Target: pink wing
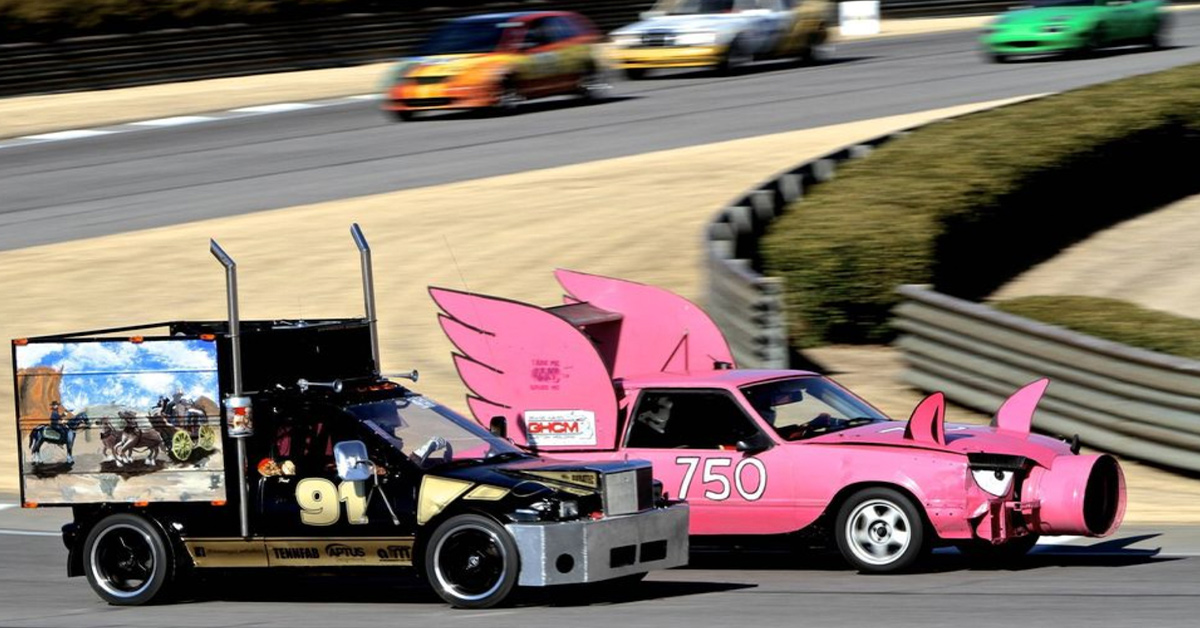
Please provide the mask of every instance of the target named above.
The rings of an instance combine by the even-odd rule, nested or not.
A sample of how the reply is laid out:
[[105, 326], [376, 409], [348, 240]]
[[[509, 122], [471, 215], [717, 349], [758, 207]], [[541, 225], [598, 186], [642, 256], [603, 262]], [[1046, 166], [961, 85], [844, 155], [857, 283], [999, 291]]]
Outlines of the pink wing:
[[622, 318], [614, 340], [600, 343], [598, 348], [607, 364], [612, 365], [612, 378], [671, 371], [682, 372], [714, 370], [716, 361], [734, 364], [733, 356], [721, 331], [707, 314], [692, 302], [666, 290], [629, 281], [560, 269], [555, 271], [556, 278], [568, 294], [566, 303], [584, 302], [601, 309], [621, 314]]
[[605, 365], [588, 337], [565, 320], [541, 308], [519, 302], [432, 287], [429, 294], [445, 313], [439, 316], [440, 325], [461, 354], [454, 355], [457, 371], [471, 393], [466, 400], [477, 422], [487, 427], [494, 416], [504, 416], [510, 436], [517, 444], [545, 450], [614, 449], [617, 431], [617, 395]]
[[944, 422], [945, 407], [944, 396], [940, 391], [928, 396], [920, 402], [911, 415], [905, 430], [905, 438], [909, 439], [921, 444], [945, 446], [946, 442]]
[[1049, 384], [1049, 379], [1043, 378], [1026, 385], [1017, 391], [1007, 399], [997, 411], [992, 424], [999, 431], [1018, 438], [1026, 438], [1030, 432], [1033, 416], [1037, 405]]

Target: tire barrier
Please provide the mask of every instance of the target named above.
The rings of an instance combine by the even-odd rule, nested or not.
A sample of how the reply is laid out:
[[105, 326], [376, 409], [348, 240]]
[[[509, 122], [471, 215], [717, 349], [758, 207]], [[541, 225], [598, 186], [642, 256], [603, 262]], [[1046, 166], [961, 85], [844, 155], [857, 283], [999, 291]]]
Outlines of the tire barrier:
[[1088, 336], [911, 285], [898, 288], [903, 301], [895, 310], [894, 326], [902, 333], [896, 343], [906, 361], [903, 382], [921, 390], [942, 392], [953, 402], [991, 414], [1007, 397], [1011, 391], [1041, 376], [1052, 380], [1033, 420], [1040, 431], [1067, 436], [1077, 433], [1085, 445], [1192, 472], [1200, 472], [1200, 361], [1152, 352]]
[[908, 131], [900, 131], [841, 149], [787, 171], [760, 185], [718, 212], [709, 224], [704, 237], [707, 275], [706, 308], [729, 342], [732, 353], [739, 366], [747, 368], [787, 368], [791, 360], [785, 315], [783, 278], [762, 275], [758, 242], [769, 224], [794, 202], [802, 198], [806, 189], [834, 178], [837, 165], [844, 161], [865, 156], [878, 146]]

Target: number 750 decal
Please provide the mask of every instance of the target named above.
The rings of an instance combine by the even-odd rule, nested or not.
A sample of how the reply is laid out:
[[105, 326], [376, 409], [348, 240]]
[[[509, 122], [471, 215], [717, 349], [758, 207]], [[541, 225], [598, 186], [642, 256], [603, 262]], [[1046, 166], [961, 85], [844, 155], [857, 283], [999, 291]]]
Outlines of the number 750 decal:
[[[730, 497], [734, 488], [742, 499], [749, 501], [755, 501], [761, 498], [767, 486], [767, 475], [765, 465], [757, 458], [744, 458], [734, 465], [733, 460], [728, 458], [713, 457], [704, 460], [701, 482], [706, 485], [715, 482], [720, 486], [718, 490], [705, 490], [704, 497], [709, 500], [724, 501]], [[682, 482], [679, 494], [680, 498], [686, 498], [697, 469], [700, 465], [701, 458], [697, 456], [680, 456], [675, 459], [675, 464], [687, 466]], [[747, 467], [753, 467], [757, 472], [757, 482], [752, 491], [748, 490], [745, 476]], [[730, 478], [717, 472], [716, 468], [733, 467], [733, 481], [731, 486]]]

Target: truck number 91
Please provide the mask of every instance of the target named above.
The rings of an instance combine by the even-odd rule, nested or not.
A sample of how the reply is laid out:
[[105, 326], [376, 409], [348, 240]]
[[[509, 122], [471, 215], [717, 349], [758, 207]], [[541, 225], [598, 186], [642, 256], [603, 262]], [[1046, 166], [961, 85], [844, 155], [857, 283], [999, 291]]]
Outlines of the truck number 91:
[[345, 502], [348, 522], [355, 525], [368, 524], [367, 511], [367, 502], [365, 492], [365, 483], [361, 481], [345, 481], [338, 485], [329, 480], [321, 478], [306, 478], [298, 483], [296, 490], [296, 498], [301, 510], [301, 520], [305, 525], [318, 526], [329, 526], [337, 523], [341, 516], [340, 502]]
[[[723, 501], [730, 497], [734, 489], [741, 498], [747, 501], [755, 501], [761, 498], [767, 486], [767, 475], [765, 465], [757, 458], [743, 458], [735, 466], [732, 459], [715, 457], [704, 460], [701, 482], [706, 485], [715, 482], [719, 487], [715, 490], [711, 489], [705, 490], [703, 497], [710, 500]], [[680, 498], [686, 498], [697, 469], [700, 465], [701, 458], [697, 456], [681, 456], [676, 458], [675, 463], [686, 467], [679, 494]], [[731, 486], [730, 478], [715, 471], [722, 467], [734, 467], [732, 475], [733, 481]], [[747, 468], [752, 468], [757, 472], [749, 474], [756, 477], [747, 482]], [[752, 486], [754, 490], [748, 490], [747, 486]]]

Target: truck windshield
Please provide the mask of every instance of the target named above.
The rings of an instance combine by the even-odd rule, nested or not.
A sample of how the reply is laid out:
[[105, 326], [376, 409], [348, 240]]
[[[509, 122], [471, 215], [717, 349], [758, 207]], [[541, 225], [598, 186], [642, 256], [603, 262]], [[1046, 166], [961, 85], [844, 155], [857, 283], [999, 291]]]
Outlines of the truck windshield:
[[404, 397], [350, 406], [346, 409], [371, 430], [385, 439], [422, 467], [429, 468], [455, 461], [468, 460], [481, 460], [505, 454], [522, 455], [520, 450], [505, 440], [496, 437], [455, 412], [425, 397], [418, 395], [409, 395]]
[[742, 387], [741, 391], [751, 405], [767, 423], [771, 425], [780, 436], [787, 440], [798, 440], [888, 419], [885, 415], [828, 379], [816, 376], [807, 376], [774, 381]]

